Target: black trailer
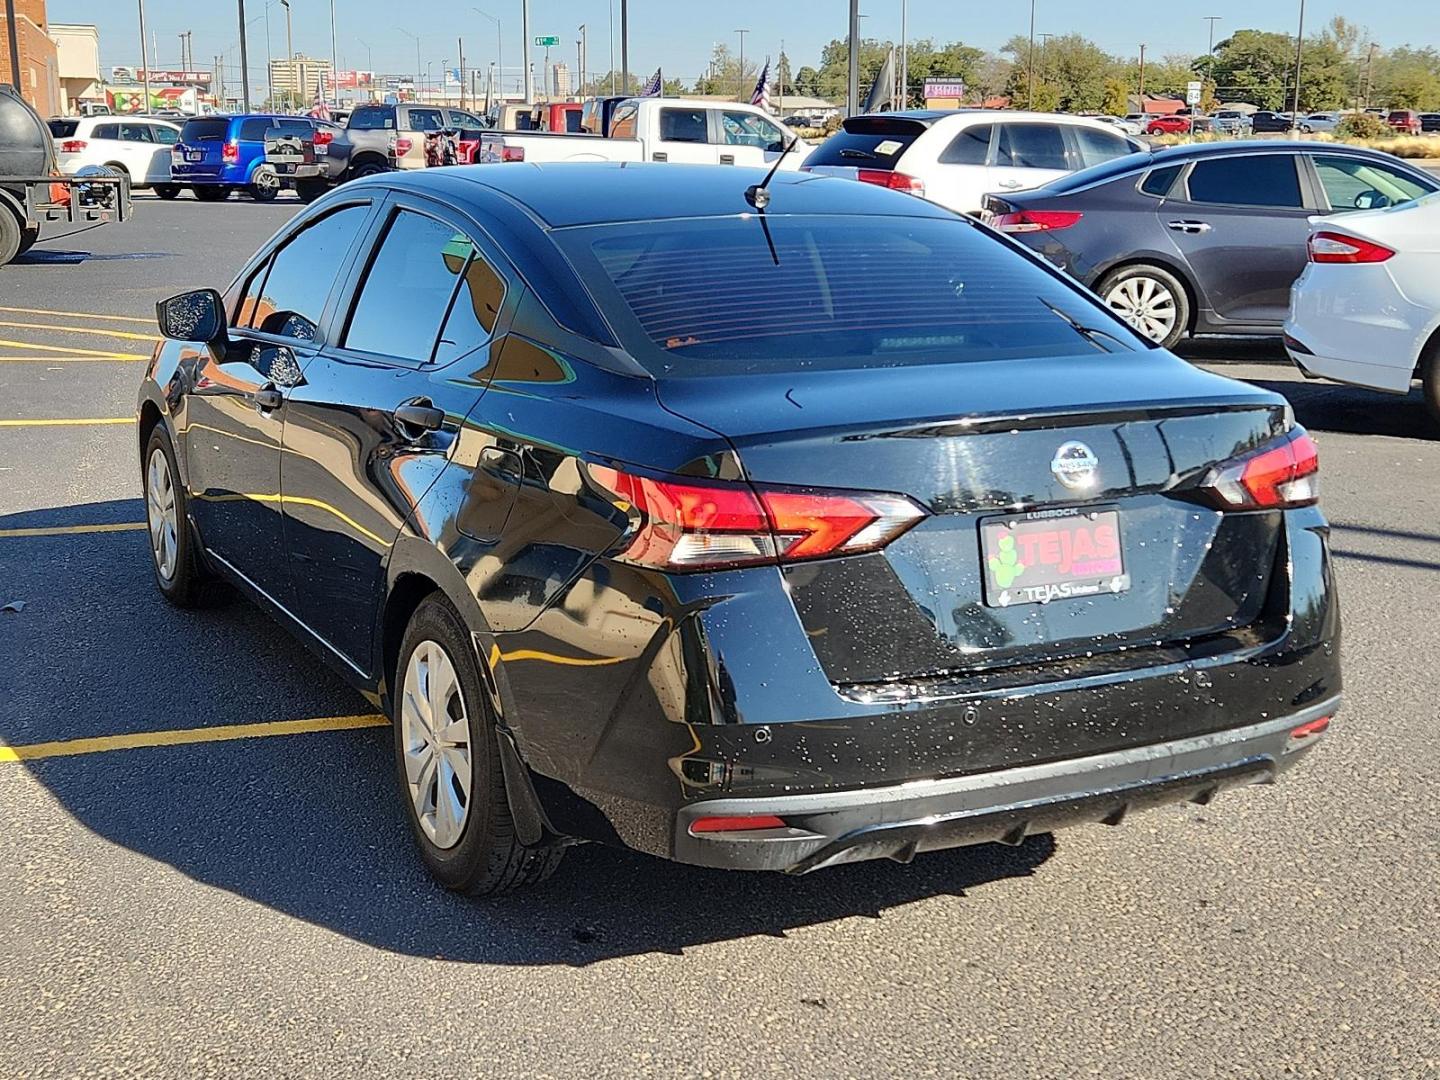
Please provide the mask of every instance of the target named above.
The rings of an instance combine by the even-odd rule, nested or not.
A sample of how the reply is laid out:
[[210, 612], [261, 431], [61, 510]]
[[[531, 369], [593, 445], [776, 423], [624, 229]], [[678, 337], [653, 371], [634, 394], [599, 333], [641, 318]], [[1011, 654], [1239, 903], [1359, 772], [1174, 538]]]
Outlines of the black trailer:
[[59, 176], [54, 143], [47, 125], [35, 111], [10, 85], [0, 85], [0, 267], [10, 262], [38, 241], [43, 225], [50, 222], [78, 223], [127, 220], [131, 211], [131, 196], [128, 179], [114, 171], [98, 168], [83, 170], [75, 176]]

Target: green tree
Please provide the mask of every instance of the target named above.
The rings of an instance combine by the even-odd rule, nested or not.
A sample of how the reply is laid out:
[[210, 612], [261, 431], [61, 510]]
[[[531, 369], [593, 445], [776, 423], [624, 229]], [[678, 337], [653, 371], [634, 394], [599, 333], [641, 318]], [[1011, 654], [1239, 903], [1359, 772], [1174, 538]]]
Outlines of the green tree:
[[1225, 101], [1246, 101], [1266, 109], [1279, 109], [1283, 106], [1294, 62], [1294, 39], [1288, 34], [1242, 29], [1216, 45], [1213, 73], [1219, 96]]
[[799, 68], [794, 81], [794, 89], [796, 93], [807, 96], [819, 96], [820, 91], [819, 84], [819, 71], [812, 66], [806, 65]]
[[[1079, 34], [1054, 36], [1045, 44], [1036, 46], [1034, 54], [1035, 92], [1033, 96], [1033, 107], [1047, 111], [1057, 109], [1072, 112], [1101, 110], [1106, 96], [1106, 80], [1113, 71], [1115, 60], [1095, 43]], [[1027, 80], [1030, 74], [1030, 43], [1026, 36], [1016, 35], [1000, 51], [1013, 59], [1007, 90], [1017, 107], [1030, 107], [1032, 101]]]
[[1124, 116], [1129, 112], [1128, 90], [1127, 85], [1121, 78], [1115, 75], [1110, 75], [1105, 79], [1104, 88], [1104, 93], [1101, 109], [1102, 113], [1109, 115]]

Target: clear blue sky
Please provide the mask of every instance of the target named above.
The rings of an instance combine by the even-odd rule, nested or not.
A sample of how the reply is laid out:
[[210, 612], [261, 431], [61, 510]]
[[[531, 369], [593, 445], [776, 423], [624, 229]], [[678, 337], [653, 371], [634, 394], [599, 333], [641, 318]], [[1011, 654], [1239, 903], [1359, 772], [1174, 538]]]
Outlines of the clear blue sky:
[[[714, 42], [737, 48], [736, 27], [746, 27], [746, 58], [778, 53], [782, 39], [795, 67], [817, 63], [821, 45], [846, 33], [847, 0], [772, 0], [760, 3], [697, 3], [693, 0], [630, 0], [631, 71], [648, 74], [661, 64], [668, 75], [691, 80], [703, 73]], [[1236, 28], [1294, 31], [1298, 0], [1206, 0], [1202, 3], [1117, 3], [1113, 0], [1037, 0], [1037, 32], [1085, 34], [1113, 53], [1132, 56], [1143, 40], [1152, 55], [1203, 52], [1207, 43], [1206, 15], [1218, 15], [1217, 38]], [[467, 66], [486, 65], [494, 58], [497, 28], [463, 0], [336, 0], [340, 66], [366, 68], [401, 74], [415, 70], [415, 43], [396, 26], [420, 35], [422, 61], [455, 65], [457, 35], [465, 38]], [[146, 0], [148, 28], [160, 49], [152, 67], [177, 67], [180, 58], [178, 32], [191, 30], [196, 67], [209, 70], [217, 53], [226, 53], [230, 80], [238, 77], [238, 22], [235, 0]], [[909, 35], [994, 49], [1015, 33], [1029, 33], [1026, 0], [909, 0]], [[1308, 1], [1307, 32], [1340, 13], [1368, 29], [1372, 39], [1386, 45], [1440, 45], [1440, 2], [1429, 0], [1370, 4]], [[531, 35], [556, 34], [563, 44], [551, 54], [574, 67], [579, 24], [588, 24], [589, 70], [598, 73], [608, 69], [610, 10], [619, 34], [619, 0], [531, 0]], [[100, 27], [103, 65], [139, 65], [136, 0], [48, 0], [51, 21], [93, 23]], [[295, 50], [329, 57], [329, 0], [292, 0]], [[862, 35], [899, 40], [901, 0], [862, 0]], [[519, 0], [488, 0], [477, 5], [503, 21], [506, 69], [518, 72], [521, 26]], [[263, 82], [266, 54], [266, 0], [246, 0], [252, 77]], [[277, 0], [269, 0], [270, 47], [278, 57], [285, 50], [284, 13]], [[415, 13], [402, 22], [399, 10]], [[544, 51], [536, 49], [537, 71]]]

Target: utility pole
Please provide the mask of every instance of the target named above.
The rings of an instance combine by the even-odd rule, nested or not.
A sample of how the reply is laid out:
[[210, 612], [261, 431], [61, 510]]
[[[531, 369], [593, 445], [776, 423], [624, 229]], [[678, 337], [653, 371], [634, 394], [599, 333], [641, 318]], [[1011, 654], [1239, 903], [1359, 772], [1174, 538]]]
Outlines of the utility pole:
[[611, 95], [615, 95], [615, 58], [614, 54], [615, 44], [614, 11], [614, 0], [610, 0], [609, 7], [609, 28], [608, 32], [609, 48], [609, 71], [610, 91]]
[[465, 105], [466, 68], [465, 59], [463, 48], [463, 38], [457, 37], [459, 80], [460, 107], [463, 111]]
[[1139, 49], [1139, 83], [1138, 94], [1141, 99], [1140, 111], [1144, 112], [1144, 104], [1143, 99], [1145, 95], [1145, 52], [1147, 47], [1146, 43], [1141, 43]]
[[338, 53], [336, 43], [336, 0], [330, 0], [330, 17], [332, 46], [331, 91], [335, 104], [339, 105], [338, 64]]
[[[244, 0], [237, 0], [238, 8], [240, 59], [241, 67], [243, 107], [247, 113], [251, 111], [251, 102], [248, 65], [247, 28]], [[149, 107], [148, 100], [148, 72], [147, 75], [147, 112]]]
[[901, 0], [901, 40], [900, 89], [899, 108], [903, 110], [909, 108], [908, 85], [908, 0]]
[[859, 22], [860, 18], [859, 0], [850, 0], [849, 13], [848, 40], [847, 103], [846, 116], [852, 116], [858, 111], [859, 77]]
[[1034, 72], [1035, 50], [1035, 0], [1031, 0], [1030, 7], [1030, 26], [1027, 71], [1027, 85], [1028, 99], [1027, 108], [1034, 109]]
[[586, 63], [588, 59], [587, 52], [587, 29], [586, 24], [582, 24], [577, 28], [580, 35], [577, 60], [579, 67], [579, 76], [576, 96], [580, 97], [586, 84]]
[[1297, 33], [1297, 39], [1295, 69], [1295, 81], [1291, 114], [1291, 129], [1295, 128], [1298, 124], [1298, 117], [1301, 86], [1305, 5], [1305, 0], [1300, 0], [1299, 9], [1299, 23]]
[[[287, 73], [286, 107], [292, 109], [294, 104], [293, 97], [296, 79], [296, 67], [294, 61], [292, 25], [292, 17], [290, 0], [279, 0], [286, 13], [286, 51]], [[246, 108], [248, 112], [249, 107], [247, 102]]]
[[1041, 40], [1040, 51], [1040, 76], [1043, 80], [1048, 77], [1048, 43], [1051, 38], [1056, 35], [1052, 33], [1041, 33], [1036, 35]]
[[1211, 60], [1213, 66], [1214, 53], [1215, 23], [1221, 21], [1222, 17], [1211, 16], [1202, 18], [1209, 24], [1209, 41], [1208, 54]]
[[216, 55], [213, 61], [214, 79], [212, 85], [215, 98], [219, 101], [223, 112], [225, 98], [224, 91], [222, 56]]
[[782, 37], [780, 44], [779, 59], [777, 59], [778, 93], [779, 91], [778, 110], [779, 114], [782, 118], [785, 114], [784, 105], [785, 82], [789, 61], [785, 54], [784, 41]]
[[[21, 85], [21, 71], [20, 67], [18, 21], [14, 0], [5, 0], [6, 6], [7, 30], [7, 37], [9, 45], [11, 76], [15, 91], [23, 96]], [[143, 50], [143, 28], [142, 30], [142, 52]]]
[[[144, 0], [138, 0], [139, 14], [139, 25], [144, 97], [142, 112], [150, 112], [150, 90], [149, 65], [146, 40]], [[12, 62], [16, 91], [20, 90], [17, 36], [12, 33]], [[13, 0], [7, 0], [7, 8], [12, 15], [13, 26]], [[243, 6], [241, 20], [243, 27]]]
[[524, 101], [528, 103], [534, 101], [533, 67], [530, 58], [531, 41], [529, 13], [530, 9], [529, 0], [522, 0], [522, 40], [524, 47]]
[[621, 24], [620, 36], [621, 52], [621, 75], [622, 89], [627, 95], [630, 91], [628, 56], [628, 0], [620, 0]]
[[497, 54], [495, 63], [496, 75], [494, 83], [494, 94], [503, 98], [503, 35], [502, 24], [500, 19], [478, 8], [472, 8], [472, 10], [495, 23], [497, 31]]
[[747, 29], [737, 29], [734, 31], [739, 37], [739, 89], [737, 92], [737, 101], [743, 99], [745, 88], [745, 74], [744, 53], [745, 35], [750, 31]]

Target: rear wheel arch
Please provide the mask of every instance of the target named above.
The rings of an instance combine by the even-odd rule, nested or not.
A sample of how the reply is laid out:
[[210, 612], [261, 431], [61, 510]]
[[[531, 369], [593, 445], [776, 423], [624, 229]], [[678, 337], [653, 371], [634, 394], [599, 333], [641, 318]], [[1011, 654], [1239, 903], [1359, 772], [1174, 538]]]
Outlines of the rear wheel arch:
[[1422, 382], [1422, 396], [1433, 423], [1440, 425], [1440, 327], [1436, 327], [1420, 352], [1416, 375]]
[[138, 442], [142, 454], [149, 441], [152, 432], [163, 420], [163, 415], [159, 407], [153, 401], [147, 400], [141, 405], [138, 429]]
[[1095, 275], [1092, 289], [1098, 293], [1100, 282], [1112, 274], [1132, 267], [1154, 267], [1165, 271], [1175, 277], [1184, 288], [1190, 308], [1185, 333], [1194, 333], [1197, 324], [1200, 301], [1196, 287], [1186, 270], [1175, 261], [1164, 256], [1146, 253], [1129, 256], [1107, 266]]
[[429, 576], [418, 572], [405, 572], [395, 579], [387, 594], [381, 616], [377, 680], [382, 697], [388, 700], [389, 689], [394, 685], [399, 656], [405, 634], [412, 617], [423, 601], [430, 596], [444, 591]]

